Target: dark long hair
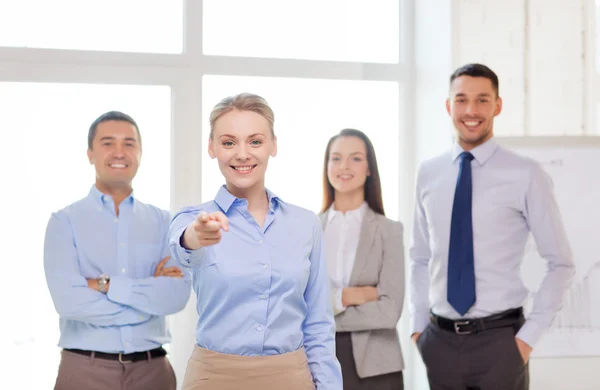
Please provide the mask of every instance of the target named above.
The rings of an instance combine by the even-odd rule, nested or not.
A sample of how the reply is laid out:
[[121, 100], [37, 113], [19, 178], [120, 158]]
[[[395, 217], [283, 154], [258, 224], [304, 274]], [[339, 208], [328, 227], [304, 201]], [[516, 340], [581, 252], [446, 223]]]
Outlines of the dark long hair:
[[366, 146], [368, 167], [370, 174], [366, 179], [364, 186], [364, 198], [370, 208], [377, 213], [385, 215], [383, 204], [382, 195], [381, 184], [375, 152], [373, 145], [369, 138], [361, 131], [354, 129], [343, 129], [337, 134], [330, 138], [327, 145], [324, 158], [323, 175], [323, 199], [321, 212], [325, 212], [331, 205], [334, 201], [335, 195], [334, 189], [328, 179], [327, 172], [327, 167], [330, 156], [330, 151], [332, 143], [337, 139], [341, 137], [355, 137], [361, 139]]

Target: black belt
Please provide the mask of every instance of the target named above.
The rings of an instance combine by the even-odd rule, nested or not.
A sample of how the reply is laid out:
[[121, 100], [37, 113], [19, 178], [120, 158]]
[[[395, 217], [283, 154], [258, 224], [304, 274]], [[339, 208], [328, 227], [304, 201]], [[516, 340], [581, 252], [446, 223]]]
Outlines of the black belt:
[[135, 362], [139, 361], [148, 360], [148, 355], [149, 353], [151, 358], [163, 357], [167, 354], [166, 350], [161, 347], [149, 351], [129, 353], [130, 354], [116, 353], [108, 353], [91, 351], [75, 349], [64, 349], [67, 351], [86, 356], [91, 356], [93, 352], [95, 358], [103, 359], [108, 360], [116, 360], [122, 363], [129, 362]]
[[430, 317], [431, 321], [441, 329], [464, 335], [469, 334], [476, 333], [487, 330], [505, 327], [511, 327], [518, 323], [523, 317], [523, 311], [522, 307], [517, 309], [512, 309], [486, 317], [474, 319], [462, 319], [454, 320], [441, 317], [431, 313]]

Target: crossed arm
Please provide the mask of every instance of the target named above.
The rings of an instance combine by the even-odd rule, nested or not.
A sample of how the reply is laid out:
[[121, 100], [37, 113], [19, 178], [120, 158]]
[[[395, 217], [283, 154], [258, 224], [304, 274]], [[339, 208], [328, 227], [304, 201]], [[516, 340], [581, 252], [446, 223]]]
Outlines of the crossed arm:
[[53, 214], [47, 228], [44, 249], [44, 265], [47, 283], [57, 312], [63, 318], [85, 322], [98, 326], [133, 325], [147, 321], [153, 315], [166, 315], [175, 313], [184, 307], [190, 295], [190, 278], [189, 273], [176, 272], [166, 259], [156, 270], [154, 274], [159, 276], [140, 279], [135, 279], [123, 276], [117, 276], [111, 279], [108, 295], [100, 293], [95, 279], [87, 279], [81, 274], [74, 239], [66, 215]]
[[391, 329], [396, 327], [402, 311], [404, 296], [404, 261], [403, 228], [401, 222], [393, 222], [384, 236], [383, 260], [378, 286], [366, 286], [345, 288], [342, 293], [342, 301], [345, 307], [345, 311], [337, 313], [337, 331], [360, 331], [378, 329]]

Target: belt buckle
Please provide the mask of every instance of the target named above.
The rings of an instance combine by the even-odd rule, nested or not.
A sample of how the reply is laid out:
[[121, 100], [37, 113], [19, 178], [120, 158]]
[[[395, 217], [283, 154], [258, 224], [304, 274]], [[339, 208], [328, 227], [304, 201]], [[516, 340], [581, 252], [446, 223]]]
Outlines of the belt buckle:
[[123, 364], [128, 363], [132, 363], [131, 359], [130, 361], [125, 361], [122, 359], [123, 355], [123, 353], [119, 353], [118, 356], [118, 361]]
[[473, 333], [473, 330], [463, 331], [459, 328], [464, 325], [468, 325], [472, 322], [467, 320], [468, 321], [455, 321], [453, 325], [454, 327], [455, 333], [460, 335], [464, 335]]

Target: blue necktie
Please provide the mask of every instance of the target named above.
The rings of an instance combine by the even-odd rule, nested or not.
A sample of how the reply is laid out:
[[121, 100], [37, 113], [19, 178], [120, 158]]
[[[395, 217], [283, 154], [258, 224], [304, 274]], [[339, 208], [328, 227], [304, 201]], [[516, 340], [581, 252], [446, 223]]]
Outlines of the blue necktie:
[[472, 216], [472, 183], [471, 162], [474, 157], [470, 152], [463, 152], [460, 156], [460, 168], [457, 181], [452, 212], [448, 265], [447, 297], [448, 302], [463, 316], [475, 302], [475, 284]]

